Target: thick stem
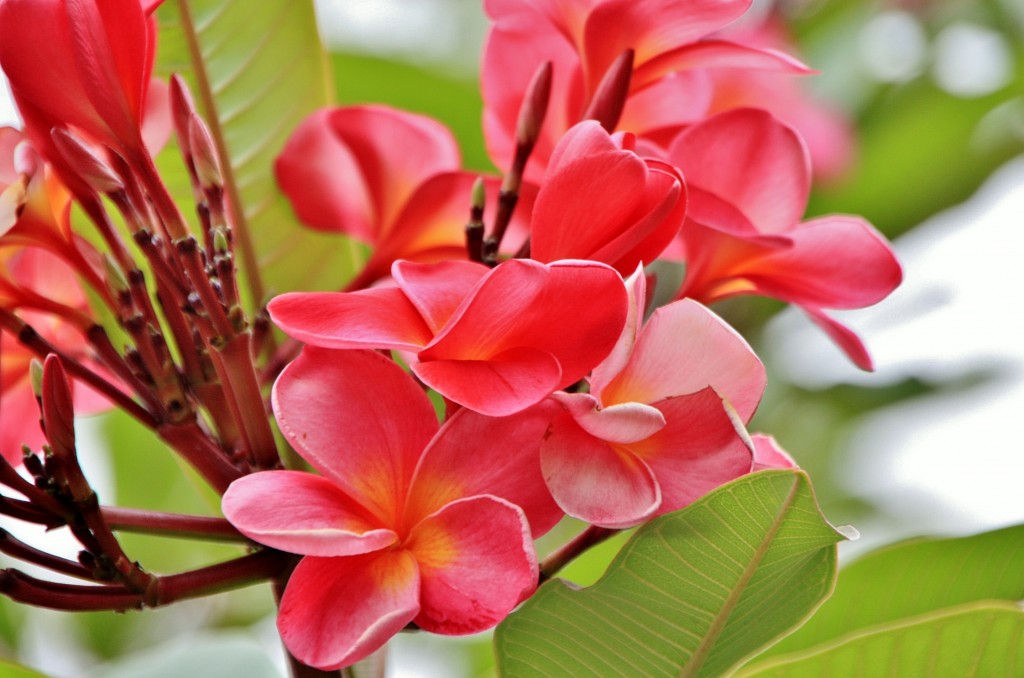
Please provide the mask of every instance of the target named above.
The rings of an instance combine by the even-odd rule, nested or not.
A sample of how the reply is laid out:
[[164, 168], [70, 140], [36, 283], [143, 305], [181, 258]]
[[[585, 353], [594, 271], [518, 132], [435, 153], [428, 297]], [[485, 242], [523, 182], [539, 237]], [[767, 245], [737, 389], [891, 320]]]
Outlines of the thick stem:
[[78, 562], [65, 559], [39, 550], [17, 539], [5, 530], [0, 529], [0, 552], [17, 559], [67, 575], [83, 579], [93, 580], [92, 573]]
[[278, 576], [282, 569], [295, 557], [278, 551], [264, 550], [246, 556], [188, 572], [156, 578], [156, 584], [148, 594], [130, 591], [121, 585], [81, 585], [50, 582], [35, 578], [13, 569], [0, 570], [0, 595], [5, 595], [15, 601], [45, 608], [69, 611], [87, 611], [108, 610], [121, 612], [146, 607], [157, 607], [188, 599], [200, 597], [263, 581]]
[[248, 538], [243, 535], [225, 519], [215, 517], [186, 515], [116, 507], [101, 507], [101, 512], [109, 527], [113, 530], [173, 537], [207, 540], [248, 542]]
[[247, 442], [251, 460], [255, 467], [263, 469], [280, 468], [280, 460], [276, 444], [266, 411], [258, 377], [254, 367], [250, 332], [244, 332], [235, 336], [221, 347], [215, 347], [211, 356], [229, 396], [234, 402], [239, 423]]
[[164, 440], [204, 477], [219, 494], [223, 494], [232, 482], [243, 475], [242, 471], [233, 465], [222, 449], [217, 446], [194, 420], [183, 424], [159, 426], [156, 433]]

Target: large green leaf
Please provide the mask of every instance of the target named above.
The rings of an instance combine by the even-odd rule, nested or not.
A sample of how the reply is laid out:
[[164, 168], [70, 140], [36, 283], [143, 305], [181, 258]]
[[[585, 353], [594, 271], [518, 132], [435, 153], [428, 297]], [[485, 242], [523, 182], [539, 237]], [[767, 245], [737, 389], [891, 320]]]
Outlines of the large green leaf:
[[587, 589], [575, 590], [559, 579], [548, 583], [498, 628], [495, 640], [500, 674], [508, 677], [632, 676], [716, 676], [806, 619], [833, 588], [836, 564], [836, 544], [843, 538], [822, 518], [807, 477], [800, 471], [771, 471], [745, 477], [719, 489], [684, 510], [658, 518], [636, 532], [599, 582]]
[[973, 604], [879, 627], [852, 635], [809, 652], [786, 656], [748, 668], [737, 674], [737, 678], [817, 678], [824, 675], [833, 678], [871, 676], [957, 677], [990, 676], [1024, 677], [1024, 611], [1010, 603], [991, 602]]
[[806, 625], [771, 648], [770, 654], [775, 655], [803, 650], [864, 628], [953, 606], [987, 599], [1013, 601], [1024, 599], [1024, 525], [963, 538], [918, 540], [886, 547], [855, 561], [841, 571], [835, 593]]
[[337, 288], [352, 272], [355, 253], [346, 239], [314, 232], [299, 225], [287, 201], [276, 187], [272, 163], [292, 131], [307, 114], [331, 102], [331, 81], [325, 55], [318, 36], [311, 0], [167, 0], [158, 12], [161, 33], [157, 67], [161, 73], [179, 72], [187, 78], [224, 157], [230, 159], [225, 170], [226, 191], [240, 208], [236, 216], [236, 237], [241, 251], [248, 242], [254, 251], [261, 283], [255, 283], [251, 264], [240, 262], [253, 292], [259, 297], [294, 289]]

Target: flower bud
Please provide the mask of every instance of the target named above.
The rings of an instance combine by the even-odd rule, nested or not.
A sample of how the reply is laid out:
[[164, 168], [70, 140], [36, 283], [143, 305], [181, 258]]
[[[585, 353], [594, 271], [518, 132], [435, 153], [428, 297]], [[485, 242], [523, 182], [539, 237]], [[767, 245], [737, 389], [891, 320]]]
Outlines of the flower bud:
[[188, 125], [189, 145], [197, 176], [204, 189], [223, 186], [223, 180], [215, 144], [207, 126], [199, 116], [194, 113], [190, 116]]
[[633, 71], [634, 49], [626, 49], [608, 69], [598, 86], [583, 118], [597, 120], [609, 133], [613, 132], [620, 118], [629, 94], [630, 83]]
[[37, 399], [42, 398], [43, 370], [43, 366], [41, 362], [36, 359], [32, 359], [30, 363], [30, 379], [33, 391]]
[[44, 428], [47, 438], [55, 456], [65, 458], [75, 454], [74, 412], [71, 386], [60, 359], [56, 355], [52, 354], [46, 357], [42, 372], [41, 387], [42, 409]]
[[187, 155], [191, 153], [191, 148], [189, 138], [189, 122], [192, 115], [196, 114], [196, 109], [191, 94], [185, 81], [177, 74], [173, 74], [170, 80], [170, 106], [176, 135], [181, 151]]
[[57, 148], [70, 168], [93, 188], [102, 193], [113, 193], [122, 191], [124, 186], [121, 180], [111, 168], [91, 149], [69, 131], [59, 127], [51, 130], [51, 135]]
[[536, 142], [548, 108], [552, 82], [552, 62], [545, 62], [536, 72], [527, 89], [519, 114], [516, 139], [517, 145], [532, 148]]

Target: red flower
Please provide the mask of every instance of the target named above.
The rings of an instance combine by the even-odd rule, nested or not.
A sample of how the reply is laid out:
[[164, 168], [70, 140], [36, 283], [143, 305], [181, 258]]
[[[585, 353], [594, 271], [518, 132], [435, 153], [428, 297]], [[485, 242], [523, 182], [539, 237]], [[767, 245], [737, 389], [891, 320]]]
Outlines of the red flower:
[[494, 24], [488, 36], [483, 66], [484, 128], [490, 155], [498, 166], [507, 169], [514, 150], [518, 110], [532, 76], [540, 64], [552, 61], [554, 78], [547, 117], [525, 176], [532, 181], [538, 180], [561, 134], [580, 120], [610, 66], [627, 48], [635, 50], [634, 65], [627, 99], [618, 128], [644, 136], [695, 122], [706, 116], [714, 91], [704, 69], [723, 67], [806, 73], [808, 68], [783, 54], [707, 37], [745, 13], [751, 0], [487, 0], [484, 5]]
[[281, 603], [277, 626], [290, 651], [308, 665], [331, 670], [358, 662], [411, 622], [428, 631], [450, 635], [474, 633], [495, 625], [535, 589], [538, 574], [529, 525], [538, 536], [552, 527], [561, 515], [543, 485], [536, 452], [550, 413], [540, 407], [513, 418], [493, 420], [462, 409], [439, 430], [433, 407], [416, 382], [390, 360], [374, 352], [309, 348], [283, 372], [274, 389], [274, 410], [283, 433], [296, 450], [323, 475], [291, 471], [260, 472], [235, 481], [223, 497], [223, 513], [239, 530], [260, 543], [305, 556], [292, 574]]
[[682, 132], [672, 143], [667, 157], [686, 175], [691, 203], [681, 235], [687, 274], [679, 294], [708, 303], [742, 294], [758, 294], [800, 305], [862, 369], [871, 369], [871, 360], [861, 342], [851, 331], [827, 316], [822, 309], [845, 309], [866, 307], [885, 298], [902, 280], [901, 268], [885, 238], [859, 216], [831, 215], [800, 222], [810, 190], [810, 171], [807, 151], [798, 134], [763, 110], [740, 109], [723, 113]]
[[614, 270], [596, 262], [564, 261], [546, 265], [527, 260], [509, 260], [492, 269], [470, 262], [450, 261], [432, 265], [396, 262], [391, 271], [398, 287], [372, 289], [349, 293], [290, 293], [274, 298], [267, 307], [274, 322], [292, 337], [311, 345], [332, 348], [372, 348], [411, 352], [411, 369], [421, 380], [451, 400], [483, 414], [502, 416], [523, 410], [584, 377], [612, 349], [625, 321], [627, 300], [622, 280]]
[[[454, 258], [465, 258], [465, 225], [468, 220], [472, 185], [477, 175], [461, 171], [459, 152], [453, 136], [440, 123], [428, 118], [378, 105], [323, 109], [311, 115], [297, 128], [274, 165], [279, 184], [292, 203], [300, 220], [314, 229], [345, 234], [373, 247], [371, 258], [358, 280], [366, 284], [387, 275], [393, 261], [400, 259], [429, 263]], [[529, 216], [528, 199], [517, 213], [521, 221]], [[491, 182], [490, 197], [497, 198], [496, 180]]]
[[557, 393], [552, 397], [564, 405], [566, 411], [554, 420], [541, 449], [541, 463], [548, 486], [560, 507], [569, 515], [606, 527], [626, 527], [687, 505], [718, 486], [751, 471], [753, 450], [743, 427], [752, 416], [765, 387], [766, 377], [762, 364], [744, 340], [714, 314], [692, 300], [677, 301], [657, 309], [641, 329], [640, 325], [644, 312], [644, 279], [640, 271], [630, 279], [634, 288], [628, 323], [615, 350], [589, 377], [589, 393]]

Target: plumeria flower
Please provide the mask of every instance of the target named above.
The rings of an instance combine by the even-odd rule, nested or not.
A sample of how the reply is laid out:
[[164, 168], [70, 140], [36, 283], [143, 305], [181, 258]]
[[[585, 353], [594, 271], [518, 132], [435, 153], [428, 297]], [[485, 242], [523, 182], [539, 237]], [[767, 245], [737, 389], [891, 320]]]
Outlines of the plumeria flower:
[[693, 300], [680, 300], [657, 309], [643, 326], [645, 283], [641, 270], [629, 279], [632, 290], [629, 320], [616, 348], [589, 378], [589, 393], [557, 393], [552, 397], [564, 406], [564, 412], [555, 418], [541, 448], [541, 462], [547, 484], [560, 507], [569, 515], [605, 527], [629, 527], [656, 515], [679, 509], [722, 484], [749, 472], [752, 467], [752, 446], [743, 426], [752, 416], [767, 382], [762, 364], [744, 340], [718, 317]]
[[[465, 258], [465, 225], [468, 218], [472, 187], [477, 175], [462, 171], [458, 147], [449, 130], [433, 119], [383, 106], [357, 106], [321, 109], [304, 120], [291, 137], [274, 165], [278, 182], [303, 223], [318, 230], [345, 234], [372, 247], [372, 256], [350, 288], [359, 289], [388, 274], [391, 264], [398, 259], [426, 262]], [[519, 223], [528, 219], [530, 196], [528, 190], [517, 210], [516, 230], [524, 229]], [[489, 179], [487, 194], [495, 201], [498, 193], [496, 179]]]
[[545, 262], [574, 258], [595, 260], [611, 265], [624, 275], [629, 275], [641, 261], [653, 261], [675, 237], [685, 217], [686, 199], [682, 178], [674, 168], [659, 160], [640, 157], [635, 151], [635, 135], [621, 133], [611, 136], [595, 121], [583, 121], [569, 130], [555, 149], [537, 197], [530, 225], [532, 259]]
[[871, 370], [871, 360], [861, 341], [849, 329], [829, 317], [823, 310], [862, 308], [883, 300], [903, 279], [900, 266], [885, 238], [860, 216], [830, 215], [801, 222], [810, 189], [810, 169], [807, 149], [797, 133], [761, 109], [740, 109], [723, 113], [682, 132], [671, 144], [667, 158], [685, 174], [690, 197], [688, 214], [680, 235], [687, 274], [679, 294], [708, 303], [742, 294], [759, 294], [799, 305], [862, 369]]
[[494, 23], [487, 37], [483, 66], [484, 129], [489, 153], [498, 167], [507, 167], [515, 149], [517, 110], [537, 66], [552, 61], [554, 78], [547, 117], [526, 175], [529, 180], [538, 181], [560, 136], [581, 118], [607, 71], [627, 48], [635, 52], [627, 100], [618, 127], [645, 137], [703, 119], [714, 97], [714, 88], [706, 69], [719, 67], [766, 70], [797, 74], [810, 72], [803, 64], [781, 53], [719, 39], [710, 36], [746, 12], [752, 0], [486, 0], [485, 10]]
[[309, 345], [343, 349], [368, 348], [407, 351], [414, 375], [450, 400], [481, 413], [496, 416], [510, 415], [536, 404], [556, 390], [579, 381], [610, 352], [622, 330], [626, 318], [627, 294], [620, 276], [607, 265], [585, 261], [564, 261], [545, 264], [527, 260], [509, 260], [492, 269], [466, 261], [419, 264], [397, 261], [391, 269], [397, 287], [369, 289], [350, 293], [290, 293], [274, 298], [267, 307], [274, 322], [290, 336]]
[[273, 390], [274, 412], [285, 438], [321, 475], [295, 471], [265, 471], [235, 480], [223, 497], [223, 513], [240, 531], [259, 543], [304, 556], [291, 576], [281, 603], [277, 626], [288, 649], [303, 662], [328, 671], [355, 663], [380, 648], [388, 639], [410, 623], [430, 632], [452, 635], [474, 633], [494, 626], [537, 587], [538, 571], [531, 538], [550, 529], [561, 515], [543, 485], [536, 452], [551, 413], [544, 405], [509, 419], [493, 419], [462, 409], [439, 428], [432, 404], [414, 380], [390, 359], [373, 351], [338, 351], [308, 347], [280, 376]]

